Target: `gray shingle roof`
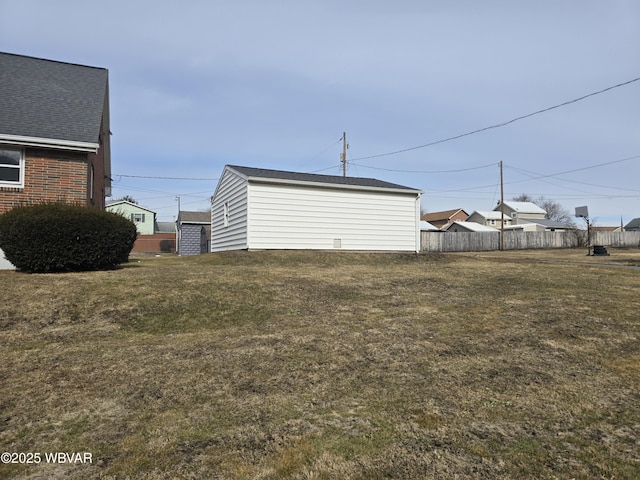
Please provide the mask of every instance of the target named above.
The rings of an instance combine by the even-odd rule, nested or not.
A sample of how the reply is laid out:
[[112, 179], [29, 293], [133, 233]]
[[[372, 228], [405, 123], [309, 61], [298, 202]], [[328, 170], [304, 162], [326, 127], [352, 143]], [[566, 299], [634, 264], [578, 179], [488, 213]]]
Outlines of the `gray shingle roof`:
[[197, 211], [179, 211], [179, 220], [184, 223], [211, 223], [211, 213], [207, 211], [203, 212]]
[[295, 172], [229, 165], [228, 167], [251, 179], [261, 179], [280, 180], [292, 182], [297, 182], [327, 184], [385, 189], [404, 190], [415, 192], [420, 190], [388, 182], [370, 178], [350, 177]]
[[108, 83], [108, 73], [107, 69], [78, 65], [0, 52], [0, 135], [8, 135], [35, 138], [50, 139], [98, 144], [100, 128]]
[[523, 217], [519, 217], [520, 221], [538, 224], [543, 226], [547, 228], [571, 228], [567, 224], [563, 223], [553, 220], [549, 219], [529, 218]]
[[632, 220], [629, 223], [624, 226], [625, 229], [630, 229], [634, 228], [635, 229], [640, 228], [640, 218], [636, 218]]

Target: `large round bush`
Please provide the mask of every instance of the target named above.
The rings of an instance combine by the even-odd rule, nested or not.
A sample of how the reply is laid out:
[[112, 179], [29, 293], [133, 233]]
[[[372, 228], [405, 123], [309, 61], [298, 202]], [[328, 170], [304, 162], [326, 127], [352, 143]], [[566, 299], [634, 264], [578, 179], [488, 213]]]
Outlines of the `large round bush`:
[[17, 269], [28, 272], [64, 272], [111, 269], [127, 261], [137, 235], [136, 227], [132, 222], [122, 216], [94, 208], [67, 204], [54, 203], [17, 207], [0, 216], [0, 247], [4, 252], [5, 256]]

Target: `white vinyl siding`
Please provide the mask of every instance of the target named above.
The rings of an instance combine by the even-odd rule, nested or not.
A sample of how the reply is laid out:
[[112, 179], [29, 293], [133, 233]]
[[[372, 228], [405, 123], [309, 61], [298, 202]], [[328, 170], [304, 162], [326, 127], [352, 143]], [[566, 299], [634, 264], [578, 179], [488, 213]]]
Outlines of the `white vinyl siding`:
[[418, 197], [414, 192], [402, 193], [301, 186], [278, 185], [253, 182], [249, 184], [248, 237], [248, 249], [335, 249], [358, 250], [419, 251], [418, 223], [419, 219]]
[[247, 183], [245, 179], [225, 169], [212, 201], [212, 220], [211, 251], [217, 251], [247, 248]]
[[109, 204], [106, 206], [106, 210], [123, 216], [131, 221], [135, 224], [138, 233], [144, 235], [150, 235], [154, 233], [155, 227], [155, 213], [152, 211], [133, 203], [126, 201], [118, 201]]

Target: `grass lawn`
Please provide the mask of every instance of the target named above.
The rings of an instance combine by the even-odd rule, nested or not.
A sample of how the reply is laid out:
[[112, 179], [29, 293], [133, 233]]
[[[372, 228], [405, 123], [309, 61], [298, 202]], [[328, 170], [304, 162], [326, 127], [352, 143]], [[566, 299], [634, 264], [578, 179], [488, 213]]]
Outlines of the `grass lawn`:
[[[611, 250], [611, 257], [585, 257], [586, 250], [429, 255], [308, 252], [233, 252], [195, 257], [139, 257], [115, 271], [46, 275], [0, 271], [0, 452], [41, 453], [40, 464], [0, 464], [0, 478], [59, 479], [121, 478], [318, 479], [446, 478], [527, 479], [634, 479], [640, 476], [640, 250]], [[45, 452], [90, 452], [91, 463], [47, 464]]]

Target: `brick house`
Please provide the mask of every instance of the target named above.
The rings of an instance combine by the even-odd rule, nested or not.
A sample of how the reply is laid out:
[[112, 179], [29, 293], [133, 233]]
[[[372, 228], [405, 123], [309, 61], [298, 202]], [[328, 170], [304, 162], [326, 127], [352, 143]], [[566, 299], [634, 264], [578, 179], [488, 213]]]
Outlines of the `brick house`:
[[464, 209], [459, 208], [450, 210], [422, 214], [420, 219], [429, 223], [438, 229], [445, 230], [456, 221], [465, 221], [469, 216]]
[[105, 197], [111, 195], [111, 184], [108, 73], [105, 69], [0, 52], [0, 214], [18, 205], [48, 201], [60, 201], [85, 205], [105, 209]]

